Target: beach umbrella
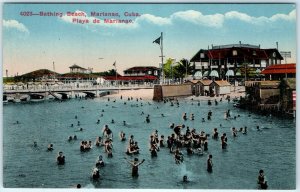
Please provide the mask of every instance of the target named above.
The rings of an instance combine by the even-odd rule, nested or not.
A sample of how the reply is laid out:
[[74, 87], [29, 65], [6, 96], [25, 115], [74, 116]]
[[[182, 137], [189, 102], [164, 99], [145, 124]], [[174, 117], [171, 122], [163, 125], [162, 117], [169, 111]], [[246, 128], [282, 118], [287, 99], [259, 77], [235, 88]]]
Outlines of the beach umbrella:
[[214, 77], [219, 77], [219, 75], [217, 71], [216, 70], [212, 70], [209, 76]]
[[201, 79], [202, 77], [202, 72], [201, 71], [197, 71], [194, 75], [195, 79]]

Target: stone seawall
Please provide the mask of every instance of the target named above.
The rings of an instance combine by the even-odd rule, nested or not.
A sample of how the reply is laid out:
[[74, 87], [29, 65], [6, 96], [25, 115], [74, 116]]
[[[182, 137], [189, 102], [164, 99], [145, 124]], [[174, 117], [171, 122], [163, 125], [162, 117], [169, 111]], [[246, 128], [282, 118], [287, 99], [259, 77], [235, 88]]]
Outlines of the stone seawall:
[[174, 97], [187, 96], [191, 96], [192, 94], [192, 86], [189, 84], [183, 84], [179, 85], [155, 85], [154, 87], [154, 91], [153, 100], [158, 101], [163, 100], [163, 98]]

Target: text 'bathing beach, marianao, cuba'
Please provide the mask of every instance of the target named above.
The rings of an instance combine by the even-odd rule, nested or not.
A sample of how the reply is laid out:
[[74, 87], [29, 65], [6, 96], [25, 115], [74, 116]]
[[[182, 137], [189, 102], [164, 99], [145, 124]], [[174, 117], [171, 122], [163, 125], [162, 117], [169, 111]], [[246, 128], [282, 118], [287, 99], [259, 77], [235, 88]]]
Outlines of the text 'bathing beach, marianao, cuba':
[[[74, 23], [85, 24], [92, 23], [97, 24], [101, 23], [110, 24], [123, 23], [127, 24], [132, 23], [135, 21], [132, 19], [127, 19], [129, 18], [134, 18], [139, 17], [142, 15], [140, 13], [134, 12], [123, 12], [125, 13], [121, 14], [118, 12], [112, 12], [114, 13], [108, 12], [90, 12], [90, 16], [89, 17], [87, 13], [80, 11], [62, 13], [64, 12], [46, 12], [40, 11], [36, 13], [35, 13], [31, 11], [24, 11], [20, 12], [21, 17], [22, 16], [31, 16], [52, 17], [62, 17], [65, 15], [69, 17], [76, 17], [72, 19], [73, 24]], [[106, 18], [102, 19], [96, 18], [93, 17], [119, 17], [117, 18], [125, 17], [126, 19]]]

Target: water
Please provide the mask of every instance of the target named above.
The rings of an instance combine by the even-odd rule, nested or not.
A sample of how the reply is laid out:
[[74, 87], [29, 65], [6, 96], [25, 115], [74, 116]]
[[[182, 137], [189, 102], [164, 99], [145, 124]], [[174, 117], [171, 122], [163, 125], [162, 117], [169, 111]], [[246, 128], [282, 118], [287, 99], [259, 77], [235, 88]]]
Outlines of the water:
[[[66, 102], [47, 101], [42, 103], [14, 104], [4, 105], [3, 124], [4, 155], [3, 160], [3, 177], [4, 187], [15, 188], [70, 188], [79, 183], [84, 187], [106, 188], [179, 189], [257, 189], [256, 183], [259, 169], [264, 169], [270, 189], [296, 189], [296, 152], [295, 148], [296, 126], [294, 121], [269, 117], [264, 117], [254, 114], [249, 117], [249, 112], [233, 108], [231, 103], [223, 102], [216, 106], [208, 106], [206, 101], [201, 101], [201, 106], [197, 106], [197, 101], [181, 100], [179, 109], [175, 104], [172, 108], [169, 103], [158, 103], [150, 101], [127, 101], [118, 99], [114, 102], [101, 97], [93, 100], [79, 100], [73, 99]], [[181, 165], [176, 165], [174, 159], [167, 148], [161, 148], [157, 158], [151, 158], [148, 143], [150, 134], [156, 129], [167, 138], [172, 132], [169, 126], [171, 122], [178, 124], [184, 123], [191, 128], [195, 128], [197, 132], [201, 130], [211, 134], [213, 128], [217, 127], [220, 133], [227, 133], [228, 139], [228, 150], [221, 150], [220, 141], [209, 139], [208, 152], [213, 155], [213, 174], [207, 173], [206, 168], [207, 152], [202, 156], [187, 156], [183, 149], [184, 161]], [[101, 130], [104, 124], [108, 124], [114, 133], [113, 152], [113, 158], [108, 159], [103, 148], [94, 146], [89, 152], [79, 152], [80, 140], [90, 140], [94, 143], [97, 136], [102, 136]], [[122, 129], [128, 138], [132, 133], [141, 150], [137, 158], [146, 160], [139, 168], [139, 179], [131, 178], [131, 167], [124, 159], [124, 157], [133, 158], [126, 155], [125, 152], [128, 140], [124, 142], [120, 141], [118, 134]], [[100, 181], [90, 180], [91, 172], [100, 153], [104, 158], [106, 166], [100, 169], [102, 177]], [[248, 135], [239, 134], [237, 138], [233, 138], [230, 129], [233, 125], [237, 128], [248, 126]], [[56, 165], [56, 156], [59, 151], [63, 151], [66, 158], [66, 164], [62, 166]], [[195, 121], [188, 120], [184, 122], [181, 118], [183, 112], [195, 114]], [[224, 120], [224, 113], [229, 108], [232, 116], [241, 115], [237, 119]], [[208, 110], [212, 110], [213, 116], [211, 121], [201, 122], [202, 116], [206, 119]], [[77, 141], [68, 142], [68, 137], [75, 134], [79, 137]], [[54, 143], [54, 149], [51, 153], [46, 150], [49, 143]], [[191, 182], [183, 183], [181, 179], [185, 174]], [[145, 118], [148, 113], [151, 120], [150, 124], [145, 123]], [[263, 131], [256, 131], [256, 124], [261, 127]], [[81, 132], [77, 131], [81, 126], [84, 130]], [[38, 147], [32, 146], [36, 140]], [[127, 122], [127, 126], [123, 126], [123, 121]], [[116, 124], [110, 123], [113, 118]], [[77, 127], [77, 121], [82, 125]], [[95, 123], [100, 119], [100, 124]], [[77, 114], [78, 119], [74, 119]], [[74, 127], [69, 126], [74, 123]], [[161, 116], [162, 112], [165, 117]]]

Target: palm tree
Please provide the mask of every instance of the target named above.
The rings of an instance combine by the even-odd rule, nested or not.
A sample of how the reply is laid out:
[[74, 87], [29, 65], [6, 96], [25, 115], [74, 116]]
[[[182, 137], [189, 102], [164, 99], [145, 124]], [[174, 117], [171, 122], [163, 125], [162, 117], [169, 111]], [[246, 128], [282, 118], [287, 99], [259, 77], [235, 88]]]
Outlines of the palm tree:
[[180, 78], [186, 77], [191, 74], [193, 73], [194, 66], [189, 62], [190, 61], [186, 59], [182, 59], [177, 63], [179, 64], [174, 67], [175, 69], [175, 78], [176, 76]]

